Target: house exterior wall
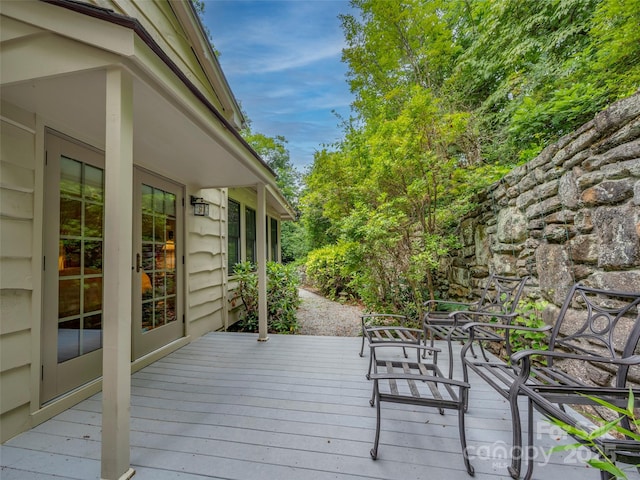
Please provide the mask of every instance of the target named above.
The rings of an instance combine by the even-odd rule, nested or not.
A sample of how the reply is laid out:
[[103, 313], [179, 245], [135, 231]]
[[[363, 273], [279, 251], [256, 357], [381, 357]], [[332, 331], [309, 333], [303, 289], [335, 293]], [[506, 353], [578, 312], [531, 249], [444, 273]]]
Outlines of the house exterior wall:
[[0, 130], [0, 246], [0, 319], [0, 401], [1, 441], [5, 441], [13, 432], [27, 424], [30, 410], [33, 348], [38, 343], [34, 341], [39, 332], [34, 317], [34, 304], [39, 298], [39, 289], [34, 273], [34, 248], [39, 230], [34, 221], [34, 205], [36, 201], [36, 154], [35, 117], [3, 103]]
[[[210, 331], [223, 329], [228, 325], [227, 218], [227, 188], [199, 189], [204, 185], [225, 185], [215, 173], [225, 174], [236, 184], [271, 183], [267, 170], [241, 142], [229, 143], [230, 129], [206, 108], [206, 101], [188, 89], [146, 45], [130, 29], [52, 4], [37, 2], [16, 2], [2, 12], [3, 58], [2, 86], [3, 100], [0, 113], [0, 442], [47, 419], [100, 390], [102, 381], [96, 380], [43, 405], [41, 399], [43, 288], [45, 132], [50, 128], [100, 151], [108, 151], [100, 118], [105, 90], [100, 88], [104, 68], [113, 64], [132, 73], [134, 83], [134, 101], [144, 102], [149, 97], [167, 103], [153, 105], [152, 114], [161, 109], [171, 115], [155, 115], [172, 124], [166, 143], [179, 146], [181, 157], [158, 149], [140, 148], [158, 141], [155, 130], [143, 137], [139, 127], [156, 117], [134, 117], [134, 132], [139, 150], [154, 154], [134, 154], [133, 164], [157, 177], [178, 182], [185, 196], [183, 231], [184, 273], [183, 303], [185, 316], [184, 337], [156, 350], [133, 363], [131, 369], [139, 369], [173, 350]], [[217, 62], [201, 66], [203, 51], [196, 56], [190, 44], [186, 29], [195, 26], [184, 19], [186, 8], [171, 2], [95, 1], [94, 5], [136, 18], [181, 71], [214, 107], [219, 108], [226, 117], [236, 119], [237, 114], [229, 111], [230, 92], [225, 88], [218, 90], [221, 77], [215, 77]], [[76, 110], [53, 109], [29, 97], [34, 88], [50, 88], [45, 83], [57, 86], [48, 97], [73, 105], [77, 94], [90, 92], [91, 102]], [[190, 195], [202, 197], [210, 204], [209, 217], [195, 217], [189, 201]], [[255, 208], [257, 203], [255, 190], [243, 189], [243, 201]], [[141, 89], [152, 89], [156, 96], [147, 96], [135, 91], [136, 84]], [[197, 125], [199, 130], [186, 140], [188, 125]], [[59, 85], [72, 83], [77, 89], [60, 91]], [[208, 130], [197, 122], [202, 118], [211, 123]], [[276, 208], [269, 208], [269, 215], [280, 219]], [[183, 101], [182, 108], [169, 108]], [[252, 174], [238, 179], [246, 170]], [[135, 66], [130, 55], [137, 54]], [[112, 167], [106, 160], [105, 171]], [[25, 87], [28, 95], [19, 95]], [[185, 128], [173, 130], [180, 123]], [[199, 178], [202, 171], [207, 180]]]
[[199, 191], [197, 195], [203, 198], [209, 205], [209, 217], [195, 217], [191, 215], [188, 206], [187, 215], [190, 220], [186, 223], [189, 229], [187, 243], [188, 266], [187, 264], [188, 286], [187, 299], [188, 303], [189, 319], [188, 333], [196, 338], [209, 331], [224, 329], [226, 320], [226, 225], [227, 197], [225, 189], [207, 189]]

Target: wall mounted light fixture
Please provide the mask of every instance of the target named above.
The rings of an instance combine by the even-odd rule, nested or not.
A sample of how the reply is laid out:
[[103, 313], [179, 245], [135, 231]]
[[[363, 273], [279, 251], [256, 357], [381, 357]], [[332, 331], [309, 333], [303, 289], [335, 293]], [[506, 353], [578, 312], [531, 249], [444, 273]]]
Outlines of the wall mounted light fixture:
[[193, 204], [194, 210], [194, 216], [209, 216], [209, 204], [205, 202], [203, 198], [200, 197], [190, 196], [190, 202], [192, 206]]

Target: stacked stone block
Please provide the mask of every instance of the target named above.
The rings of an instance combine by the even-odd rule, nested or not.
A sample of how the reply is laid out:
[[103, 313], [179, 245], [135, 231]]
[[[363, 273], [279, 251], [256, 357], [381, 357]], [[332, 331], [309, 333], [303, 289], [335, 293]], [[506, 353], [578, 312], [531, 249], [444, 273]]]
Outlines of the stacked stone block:
[[579, 281], [589, 286], [630, 291], [640, 291], [640, 91], [633, 96], [614, 104], [576, 131], [548, 147], [533, 160], [515, 169], [477, 198], [478, 208], [461, 222], [459, 233], [462, 247], [446, 267], [447, 275], [442, 285], [450, 298], [471, 298], [485, 282], [490, 272], [532, 276], [527, 293], [534, 297], [541, 297], [557, 306], [561, 305], [570, 286]]

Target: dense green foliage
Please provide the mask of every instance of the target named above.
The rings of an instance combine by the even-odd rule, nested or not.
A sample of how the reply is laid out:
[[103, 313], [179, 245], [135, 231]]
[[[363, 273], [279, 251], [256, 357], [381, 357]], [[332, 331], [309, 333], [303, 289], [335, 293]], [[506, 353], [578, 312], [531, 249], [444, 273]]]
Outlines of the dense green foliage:
[[296, 170], [291, 161], [289, 152], [286, 146], [287, 141], [283, 136], [269, 137], [260, 133], [251, 132], [250, 126], [243, 131], [243, 137], [252, 147], [275, 173], [277, 186], [292, 206], [296, 208], [299, 195], [300, 183], [300, 173]]
[[[300, 302], [298, 294], [299, 278], [293, 265], [285, 265], [274, 262], [267, 262], [267, 306], [268, 312], [267, 327], [270, 332], [281, 333], [295, 333], [298, 327], [296, 313]], [[234, 270], [238, 284], [238, 292], [242, 300], [244, 307], [239, 324], [239, 328], [244, 331], [257, 332], [259, 319], [258, 304], [258, 280], [254, 265], [249, 262], [237, 263]]]
[[359, 260], [358, 255], [358, 244], [341, 242], [336, 245], [330, 245], [310, 252], [306, 264], [306, 273], [310, 281], [318, 287], [324, 296], [334, 300], [346, 297], [351, 298], [358, 297], [358, 287], [356, 283]]
[[[521, 300], [515, 311], [518, 314], [512, 323], [514, 325], [521, 325], [530, 328], [540, 328], [545, 327], [545, 323], [542, 317], [543, 310], [547, 307], [548, 303], [544, 301], [535, 301], [531, 299]], [[536, 350], [548, 350], [548, 339], [547, 332], [511, 330], [509, 339], [513, 353], [514, 352], [527, 349]], [[538, 361], [546, 363], [546, 359], [534, 359]], [[505, 361], [511, 361], [508, 357]]]
[[[498, 179], [517, 164], [531, 159], [545, 146], [584, 123], [611, 102], [635, 92], [640, 83], [640, 0], [404, 0], [396, 2], [372, 0], [351, 0], [359, 14], [341, 16], [347, 46], [343, 51], [343, 60], [349, 66], [348, 80], [355, 97], [352, 120], [345, 122], [342, 142], [318, 153], [305, 179], [307, 189], [299, 201], [309, 245], [313, 250], [308, 264], [319, 287], [335, 293], [339, 287], [355, 290], [371, 308], [383, 306], [408, 314], [425, 300], [439, 295], [435, 278], [443, 260], [456, 245], [456, 225], [472, 205], [473, 194]], [[336, 273], [334, 280], [316, 270], [320, 264]], [[349, 258], [344, 257], [343, 246], [348, 245]]]

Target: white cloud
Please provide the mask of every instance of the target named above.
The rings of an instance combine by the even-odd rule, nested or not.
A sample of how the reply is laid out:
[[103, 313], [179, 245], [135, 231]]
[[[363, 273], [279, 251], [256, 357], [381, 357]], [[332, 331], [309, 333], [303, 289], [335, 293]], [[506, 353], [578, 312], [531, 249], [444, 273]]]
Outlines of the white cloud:
[[343, 116], [347, 116], [352, 97], [345, 79], [346, 66], [340, 62], [344, 40], [337, 14], [349, 12], [348, 1], [293, 0], [277, 1], [212, 0], [207, 2], [205, 24], [209, 27], [216, 47], [221, 53], [220, 62], [233, 91], [251, 120], [253, 129], [269, 136], [281, 135], [286, 138], [293, 162], [297, 165], [310, 164], [313, 158], [313, 152], [341, 137], [339, 121], [331, 110], [339, 111]]

